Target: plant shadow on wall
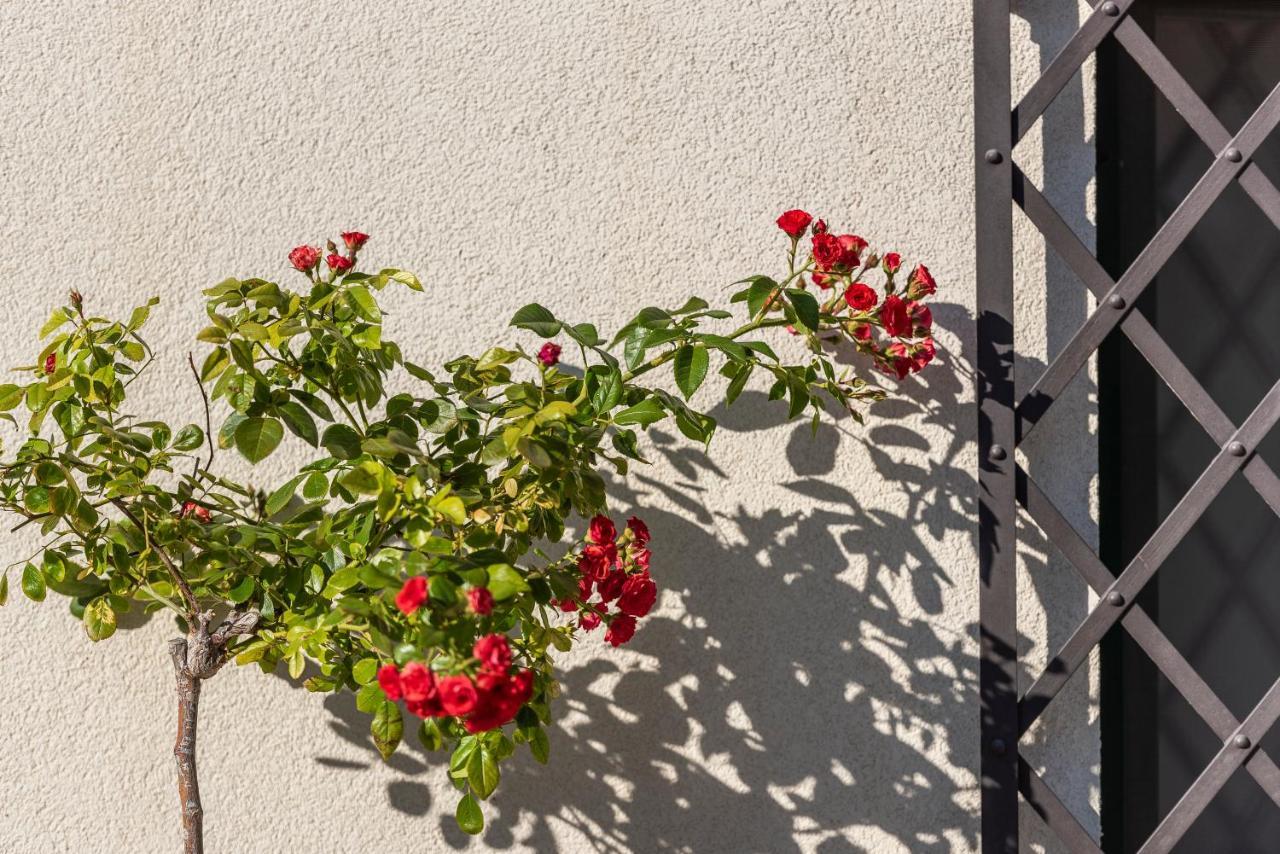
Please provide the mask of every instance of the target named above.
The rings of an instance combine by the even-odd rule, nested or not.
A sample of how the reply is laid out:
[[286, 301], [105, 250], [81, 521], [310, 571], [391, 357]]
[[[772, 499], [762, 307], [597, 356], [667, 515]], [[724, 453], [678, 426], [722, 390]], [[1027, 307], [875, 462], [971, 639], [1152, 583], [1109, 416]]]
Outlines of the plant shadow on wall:
[[[976, 737], [974, 625], [948, 626], [940, 619], [948, 589], [970, 581], [949, 577], [936, 563], [939, 549], [974, 548], [974, 493], [964, 451], [973, 442], [967, 353], [940, 353], [942, 364], [900, 387], [898, 398], [874, 405], [887, 422], [911, 418], [947, 439], [934, 448], [914, 431], [890, 423], [861, 427], [847, 420], [817, 428], [796, 422], [786, 441], [786, 463], [760, 475], [801, 510], [707, 510], [706, 494], [714, 490], [749, 491], [757, 485], [732, 481], [710, 458], [682, 438], [652, 432], [655, 471], [675, 471], [666, 481], [640, 467], [630, 483], [611, 486], [611, 507], [640, 507], [655, 537], [655, 572], [671, 597], [625, 654], [566, 659], [552, 764], [514, 761], [491, 802], [497, 814], [482, 837], [485, 846], [557, 850], [556, 829], [569, 826], [589, 836], [600, 851], [778, 851], [811, 848], [826, 852], [867, 850], [849, 838], [857, 827], [875, 828], [911, 851], [947, 851], [976, 844]], [[786, 416], [757, 392], [746, 392], [735, 405], [711, 412], [725, 432], [755, 434], [781, 427]], [[894, 510], [866, 506], [835, 474], [837, 454], [865, 454]], [[335, 733], [369, 750], [371, 764], [379, 760], [351, 697], [327, 697]], [[431, 798], [426, 784], [404, 779], [389, 785], [390, 805], [410, 815], [426, 815]], [[445, 760], [414, 745], [390, 760], [396, 769], [413, 776]], [[967, 308], [934, 303], [938, 326], [967, 331], [972, 322]], [[461, 849], [468, 843], [440, 803], [444, 837]], [[521, 814], [533, 821], [531, 832], [515, 830]], [[340, 768], [352, 763], [320, 757], [321, 765]]]

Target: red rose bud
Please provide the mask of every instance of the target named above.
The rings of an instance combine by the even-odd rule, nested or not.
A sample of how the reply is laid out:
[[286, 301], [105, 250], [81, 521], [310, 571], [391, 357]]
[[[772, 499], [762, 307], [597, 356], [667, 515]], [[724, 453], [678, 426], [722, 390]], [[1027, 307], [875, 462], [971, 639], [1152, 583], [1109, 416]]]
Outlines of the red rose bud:
[[477, 699], [477, 690], [470, 678], [464, 675], [446, 677], [438, 682], [438, 689], [441, 706], [448, 715], [461, 716], [468, 714], [476, 707]]
[[853, 331], [853, 337], [857, 340], [863, 342], [871, 341], [872, 335], [872, 330], [870, 325], [864, 323], [856, 326]]
[[814, 222], [812, 229], [812, 234], [818, 234], [826, 232], [828, 229], [827, 225], [823, 219], [819, 219]]
[[910, 337], [912, 333], [912, 324], [906, 304], [901, 298], [895, 295], [891, 295], [885, 298], [880, 314], [881, 323], [888, 334], [896, 338]]
[[842, 251], [840, 265], [847, 267], [852, 267], [858, 264], [862, 251], [868, 246], [867, 241], [857, 235], [845, 234], [837, 238]]
[[329, 268], [335, 272], [340, 273], [345, 272], [352, 268], [352, 260], [335, 253], [331, 253], [325, 259]]
[[927, 338], [916, 345], [912, 352], [912, 358], [914, 370], [918, 371], [922, 369], [934, 359], [936, 354], [936, 347], [932, 338]]
[[547, 342], [542, 346], [537, 355], [538, 361], [546, 367], [551, 367], [557, 365], [562, 351], [561, 346], [552, 342]]
[[403, 695], [400, 676], [394, 664], [387, 663], [377, 670], [377, 682], [389, 700], [398, 701]]
[[44, 373], [47, 375], [53, 374], [56, 369], [57, 361], [56, 354], [51, 352], [47, 356], [44, 363]]
[[936, 291], [936, 282], [925, 265], [921, 264], [916, 267], [908, 277], [907, 292], [908, 298], [917, 300], [925, 296], [933, 295]]
[[641, 545], [647, 544], [650, 540], [650, 532], [645, 523], [637, 517], [633, 516], [628, 519], [627, 523], [627, 527], [632, 533], [636, 542]]
[[395, 598], [395, 603], [398, 609], [406, 615], [410, 615], [419, 609], [429, 598], [427, 577], [421, 576], [415, 576], [405, 581], [401, 589]]
[[646, 571], [627, 578], [618, 601], [618, 608], [624, 614], [636, 617], [643, 617], [648, 614], [656, 601], [657, 589], [648, 572]]
[[291, 250], [288, 256], [290, 263], [298, 270], [304, 273], [308, 273], [318, 265], [320, 257], [320, 250], [308, 245], [301, 245]]
[[611, 619], [604, 639], [615, 648], [626, 643], [634, 636], [636, 626], [636, 618], [625, 614], [618, 614]]
[[494, 605], [494, 598], [491, 592], [485, 587], [474, 587], [467, 591], [467, 597], [470, 610], [475, 614], [479, 616], [486, 616], [492, 613]]
[[899, 253], [895, 252], [889, 252], [884, 255], [881, 262], [882, 268], [887, 275], [892, 276], [897, 272], [901, 265], [901, 257]]
[[489, 634], [477, 640], [473, 648], [473, 655], [480, 663], [482, 670], [495, 673], [505, 673], [511, 665], [512, 655], [508, 641], [505, 635], [497, 634]]
[[820, 273], [813, 273], [812, 280], [814, 285], [824, 290], [830, 290], [833, 286], [833, 278], [827, 275]]
[[589, 632], [597, 628], [600, 624], [602, 620], [601, 614], [595, 610], [583, 611], [579, 618], [579, 626]]
[[812, 239], [812, 252], [814, 259], [820, 270], [830, 270], [838, 265], [844, 256], [844, 250], [838, 238], [826, 232], [814, 235]]
[[362, 248], [365, 243], [369, 238], [369, 235], [356, 231], [341, 233], [341, 237], [348, 250], [353, 253]]
[[590, 520], [587, 540], [600, 545], [612, 543], [617, 539], [617, 533], [615, 525], [606, 515], [596, 515]]
[[189, 500], [184, 503], [180, 514], [181, 518], [193, 517], [202, 524], [206, 524], [211, 521], [211, 514], [208, 509]]
[[810, 224], [812, 220], [811, 215], [802, 210], [795, 209], [784, 212], [775, 222], [781, 230], [793, 239], [798, 239]]
[[878, 295], [875, 290], [863, 283], [853, 283], [845, 292], [843, 300], [854, 310], [860, 312], [866, 312], [875, 306], [878, 301]]
[[651, 552], [648, 548], [640, 547], [637, 545], [631, 549], [631, 556], [635, 565], [646, 570], [650, 567]]
[[926, 336], [930, 333], [933, 321], [931, 310], [927, 305], [919, 302], [908, 302], [908, 307], [910, 315], [914, 324], [914, 330], [916, 335], [921, 337]]

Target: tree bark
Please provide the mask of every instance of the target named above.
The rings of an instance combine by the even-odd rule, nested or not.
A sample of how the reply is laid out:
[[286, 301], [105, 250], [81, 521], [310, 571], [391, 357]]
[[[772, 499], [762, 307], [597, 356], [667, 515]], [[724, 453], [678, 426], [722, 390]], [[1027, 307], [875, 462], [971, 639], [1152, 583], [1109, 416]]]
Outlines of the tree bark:
[[183, 854], [203, 854], [203, 809], [200, 797], [195, 753], [196, 748], [198, 708], [202, 679], [187, 666], [187, 640], [179, 638], [170, 641], [170, 652], [175, 669], [178, 702], [177, 733], [173, 751], [178, 775], [178, 784], [183, 830]]

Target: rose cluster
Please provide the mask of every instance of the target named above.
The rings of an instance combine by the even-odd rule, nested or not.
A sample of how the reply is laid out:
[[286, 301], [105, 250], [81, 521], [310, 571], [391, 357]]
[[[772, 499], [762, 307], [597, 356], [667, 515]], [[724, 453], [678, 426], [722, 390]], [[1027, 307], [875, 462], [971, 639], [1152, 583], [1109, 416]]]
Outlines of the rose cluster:
[[[877, 369], [900, 380], [922, 369], [934, 359], [936, 349], [932, 336], [932, 312], [922, 301], [936, 292], [935, 280], [926, 266], [918, 263], [900, 284], [903, 257], [897, 252], [876, 253], [868, 250], [868, 241], [854, 234], [832, 235], [823, 219], [815, 220], [809, 213], [797, 209], [785, 212], [777, 220], [778, 227], [792, 239], [793, 251], [807, 231], [811, 236], [810, 258], [805, 268], [812, 271], [812, 283], [822, 290], [835, 292], [823, 307], [835, 315], [847, 309], [847, 314], [840, 314], [842, 327], [849, 333], [859, 350], [871, 356]], [[880, 290], [862, 280], [874, 270], [883, 275], [884, 283]]]
[[475, 733], [494, 729], [514, 719], [519, 710], [533, 695], [533, 671], [514, 667], [512, 651], [507, 636], [498, 633], [481, 636], [474, 644], [472, 655], [460, 671], [448, 675], [438, 674], [421, 661], [410, 661], [399, 668], [388, 662], [377, 671], [377, 682], [391, 701], [405, 700], [407, 711], [424, 718], [453, 716], [461, 719], [468, 732]]
[[[359, 251], [369, 239], [369, 235], [355, 231], [340, 233], [346, 249], [345, 254], [339, 254], [337, 246], [330, 240], [327, 245], [324, 260], [330, 271], [330, 279], [349, 271], [354, 267]], [[322, 255], [321, 250], [316, 247], [304, 244], [296, 247], [287, 255], [292, 266], [310, 278], [318, 276], [318, 269]]]
[[[607, 623], [605, 640], [616, 647], [629, 641], [634, 635], [638, 620], [649, 613], [657, 599], [657, 587], [650, 574], [650, 533], [644, 522], [633, 516], [620, 537], [612, 520], [603, 515], [596, 515], [590, 522], [584, 548], [577, 558], [577, 566], [580, 573], [577, 597], [561, 599], [558, 606], [566, 612], [580, 612], [579, 625], [587, 631], [595, 630], [603, 621]], [[609, 614], [609, 603], [616, 603], [616, 612]], [[599, 598], [591, 602], [593, 593]]]

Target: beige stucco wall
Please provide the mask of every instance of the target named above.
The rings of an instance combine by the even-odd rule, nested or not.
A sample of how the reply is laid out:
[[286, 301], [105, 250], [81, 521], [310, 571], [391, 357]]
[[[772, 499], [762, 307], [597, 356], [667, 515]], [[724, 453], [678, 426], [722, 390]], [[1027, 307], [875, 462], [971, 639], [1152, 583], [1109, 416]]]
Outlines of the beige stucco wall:
[[[190, 420], [199, 399], [183, 360], [203, 314], [199, 290], [227, 275], [287, 276], [285, 250], [353, 226], [373, 234], [369, 260], [418, 270], [429, 294], [395, 299], [391, 333], [424, 363], [507, 340], [509, 313], [535, 297], [562, 313], [615, 325], [641, 305], [726, 293], [727, 282], [779, 260], [776, 213], [797, 204], [930, 264], [938, 278], [941, 361], [868, 424], [787, 425], [758, 390], [726, 413], [709, 462], [669, 429], [652, 452], [657, 464], [614, 492], [620, 509], [639, 504], [655, 533], [655, 574], [665, 589], [661, 610], [625, 652], [589, 647], [569, 660], [550, 768], [514, 761], [487, 813], [491, 829], [470, 843], [452, 824], [453, 797], [439, 763], [412, 745], [382, 765], [349, 698], [325, 700], [256, 670], [226, 671], [205, 688], [200, 754], [210, 851], [970, 851], [977, 841], [976, 592], [970, 15], [969, 0], [570, 3], [368, 2], [57, 2], [0, 4], [3, 224], [0, 364], [28, 362], [49, 304], [75, 285], [97, 310], [121, 312], [149, 293], [161, 295], [153, 342], [164, 355], [139, 402], [175, 422]], [[0, 851], [174, 851], [178, 839], [171, 762], [173, 706], [163, 618], [91, 646], [61, 601], [25, 602], [15, 588], [0, 626]], [[1019, 149], [1019, 160], [1088, 237], [1091, 153], [1087, 85], [1075, 80], [1045, 129]], [[1080, 289], [1027, 233], [1019, 234], [1019, 345], [1040, 365], [1086, 311]], [[1082, 526], [1091, 518], [1090, 388], [1082, 384], [1032, 454], [1032, 464]], [[1038, 756], [1081, 816], [1096, 802], [1096, 717], [1087, 698], [1036, 733]], [[1074, 578], [1028, 535], [1026, 652], [1043, 660], [1046, 636], [1060, 640], [1086, 603]], [[1041, 66], [1074, 26], [1077, 11], [1053, 0], [1024, 1], [1014, 30], [1033, 39], [1017, 56], [1024, 72]], [[7, 563], [36, 548], [26, 531], [0, 534]], [[1066, 617], [1040, 619], [1042, 601]]]

